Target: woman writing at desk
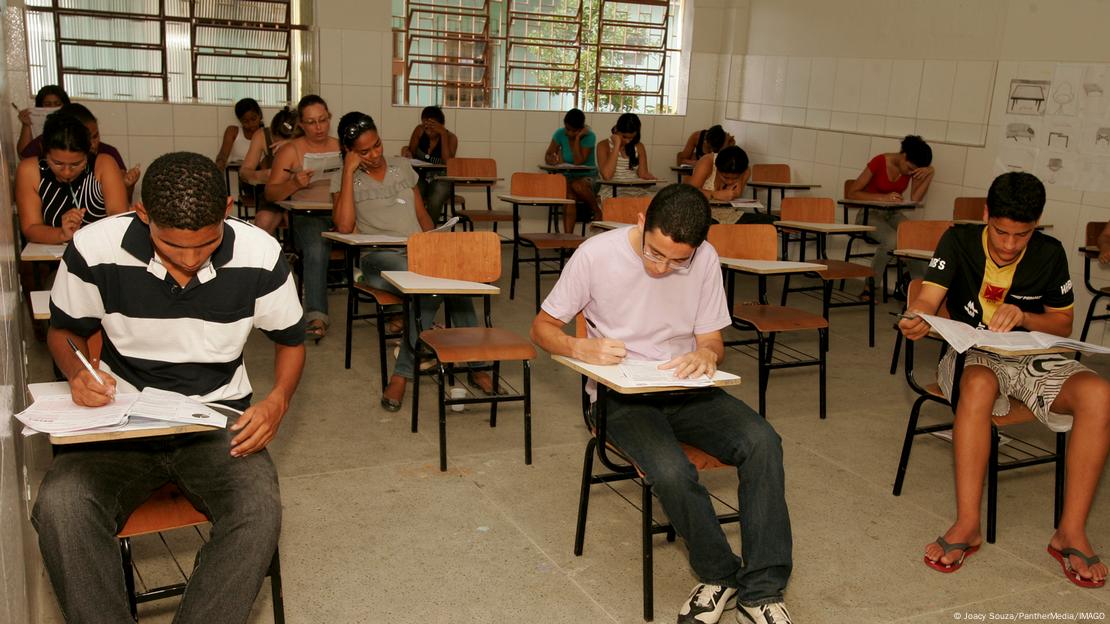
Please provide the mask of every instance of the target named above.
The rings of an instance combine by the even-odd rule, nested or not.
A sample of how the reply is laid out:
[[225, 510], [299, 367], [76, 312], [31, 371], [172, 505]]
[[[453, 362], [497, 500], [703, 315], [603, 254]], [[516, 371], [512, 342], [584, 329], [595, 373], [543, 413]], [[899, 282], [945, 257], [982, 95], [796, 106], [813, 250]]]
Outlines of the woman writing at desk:
[[[854, 182], [849, 185], [845, 192], [845, 199], [885, 202], [923, 201], [934, 175], [931, 147], [919, 136], [909, 135], [902, 139], [900, 152], [880, 154], [871, 159]], [[897, 210], [871, 210], [869, 224], [877, 228], [873, 235], [879, 241], [872, 260], [872, 269], [877, 276], [881, 274], [889, 260], [889, 252], [895, 248], [898, 224], [906, 218]], [[862, 223], [864, 211], [857, 213], [856, 223]], [[913, 272], [924, 270], [911, 265]], [[907, 187], [911, 191], [906, 195]]]
[[748, 155], [739, 146], [729, 146], [715, 154], [706, 154], [700, 158], [688, 180], [688, 184], [700, 189], [705, 197], [710, 200], [732, 201], [742, 196], [750, 174]]
[[[304, 163], [310, 159], [317, 163], [327, 163], [333, 154], [336, 161], [339, 157], [339, 141], [329, 135], [331, 115], [325, 101], [319, 95], [307, 95], [300, 100], [297, 109], [298, 122], [304, 135], [286, 142], [276, 153], [265, 189], [265, 200], [273, 202], [287, 200], [330, 202], [331, 172], [304, 167]], [[329, 323], [327, 293], [327, 267], [330, 255], [330, 242], [320, 235], [332, 228], [331, 218], [324, 216], [290, 214], [290, 218], [295, 244], [302, 254], [306, 335], [317, 342], [326, 335]]]
[[[406, 237], [412, 234], [432, 229], [433, 224], [418, 191], [418, 176], [406, 160], [391, 164], [386, 161], [380, 136], [372, 118], [360, 112], [351, 112], [342, 117], [338, 126], [343, 158], [342, 175], [331, 182], [334, 206], [333, 215], [337, 231], [344, 233], [379, 234]], [[425, 296], [420, 298], [421, 327], [409, 332], [411, 340], [402, 343], [392, 375], [381, 399], [381, 405], [386, 411], [395, 412], [400, 409], [408, 381], [414, 376], [414, 349], [419, 332], [432, 326], [441, 298]], [[381, 277], [381, 272], [388, 270], [407, 270], [407, 251], [402, 249], [374, 249], [364, 254], [360, 260], [363, 281], [375, 288], [400, 295], [396, 288]], [[470, 300], [464, 297], [446, 297], [448, 313], [455, 327], [477, 326], [477, 318]], [[486, 372], [468, 374], [468, 382], [486, 393], [492, 392], [492, 380]], [[414, 315], [407, 322], [415, 323]]]
[[106, 216], [126, 212], [128, 208], [122, 173], [116, 162], [107, 154], [94, 154], [88, 128], [74, 116], [54, 113], [46, 119], [43, 136], [43, 158], [24, 158], [17, 167], [15, 191], [21, 230], [29, 242], [56, 244], [68, 242], [82, 225], [96, 221]]

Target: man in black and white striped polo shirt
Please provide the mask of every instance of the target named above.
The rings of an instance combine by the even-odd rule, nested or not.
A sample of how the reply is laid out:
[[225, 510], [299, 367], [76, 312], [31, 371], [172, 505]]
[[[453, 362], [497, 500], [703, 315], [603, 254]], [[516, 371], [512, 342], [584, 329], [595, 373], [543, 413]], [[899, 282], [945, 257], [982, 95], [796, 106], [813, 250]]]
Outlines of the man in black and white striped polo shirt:
[[[74, 402], [95, 407], [110, 402], [116, 389], [131, 391], [149, 386], [181, 393], [199, 400], [243, 412], [227, 430], [59, 447], [41, 487], [32, 517], [53, 587], [68, 622], [130, 622], [115, 534], [138, 505], [163, 484], [175, 482], [193, 504], [213, 521], [210, 541], [202, 548], [175, 622], [245, 622], [278, 541], [281, 509], [276, 471], [265, 447], [275, 435], [300, 378], [304, 362], [302, 311], [288, 267], [277, 242], [260, 229], [227, 216], [233, 207], [221, 172], [204, 156], [183, 152], [164, 155], [149, 166], [137, 210], [81, 228], [64, 254], [51, 295], [48, 344], [57, 366], [68, 377]], [[275, 344], [275, 382], [271, 393], [253, 405], [242, 352], [252, 328], [261, 329]], [[68, 337], [87, 353], [87, 338], [102, 331], [101, 385], [82, 365], [66, 343]]]

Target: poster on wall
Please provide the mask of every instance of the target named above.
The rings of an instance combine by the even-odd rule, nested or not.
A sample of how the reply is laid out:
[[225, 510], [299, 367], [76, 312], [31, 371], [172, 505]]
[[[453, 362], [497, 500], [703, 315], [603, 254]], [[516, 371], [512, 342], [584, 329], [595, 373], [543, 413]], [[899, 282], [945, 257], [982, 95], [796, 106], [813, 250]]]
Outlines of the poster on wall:
[[1010, 87], [1006, 113], [1016, 115], [1044, 116], [1045, 110], [1051, 85], [1050, 81], [1024, 79], [1012, 79]]

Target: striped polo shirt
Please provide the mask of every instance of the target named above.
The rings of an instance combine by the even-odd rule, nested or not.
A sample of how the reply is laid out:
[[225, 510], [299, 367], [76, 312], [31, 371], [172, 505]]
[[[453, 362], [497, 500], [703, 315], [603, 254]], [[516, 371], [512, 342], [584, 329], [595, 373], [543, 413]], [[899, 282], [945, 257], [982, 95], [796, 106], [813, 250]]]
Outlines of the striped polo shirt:
[[277, 241], [262, 230], [232, 217], [225, 220], [222, 242], [188, 285], [180, 288], [154, 251], [149, 228], [132, 212], [101, 220], [78, 231], [64, 253], [50, 297], [51, 325], [87, 337], [102, 328], [104, 337], [101, 365], [117, 378], [121, 392], [150, 386], [184, 394], [206, 403], [217, 402], [239, 410], [249, 407], [252, 390], [242, 356], [251, 328], [259, 328], [275, 343], [292, 346], [304, 343], [301, 305], [288, 266]]

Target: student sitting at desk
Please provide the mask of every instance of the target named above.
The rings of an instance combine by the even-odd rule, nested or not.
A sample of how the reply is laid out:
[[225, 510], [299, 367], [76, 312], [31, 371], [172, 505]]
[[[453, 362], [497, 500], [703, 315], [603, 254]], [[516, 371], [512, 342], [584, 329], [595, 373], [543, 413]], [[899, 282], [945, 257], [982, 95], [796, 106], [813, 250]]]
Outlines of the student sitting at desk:
[[[624, 113], [618, 119], [609, 139], [597, 146], [598, 169], [601, 180], [616, 181], [654, 180], [657, 178], [649, 171], [646, 149], [641, 142], [641, 121], [635, 113]], [[629, 187], [621, 191], [621, 195], [630, 197], [650, 195], [655, 191], [651, 188], [639, 187]], [[601, 185], [597, 198], [603, 200], [614, 196], [614, 188], [608, 185]]]
[[243, 161], [250, 147], [253, 137], [257, 132], [265, 127], [262, 110], [258, 102], [252, 98], [243, 98], [235, 103], [234, 112], [240, 124], [231, 124], [226, 127], [215, 162], [221, 170], [225, 168], [229, 161]]
[[[407, 146], [402, 148], [401, 155], [413, 159], [436, 164], [444, 164], [449, 159], [455, 157], [458, 146], [457, 136], [445, 127], [445, 115], [439, 106], [428, 106], [423, 109], [420, 117], [421, 123], [414, 128]], [[419, 189], [427, 211], [433, 223], [440, 223], [444, 205], [448, 201], [452, 186], [444, 181], [436, 182], [437, 172], [428, 168], [420, 174]]]
[[[32, 515], [45, 565], [65, 618], [71, 622], [131, 622], [116, 534], [133, 510], [164, 484], [175, 483], [190, 501], [212, 521], [211, 537], [200, 551], [174, 622], [245, 622], [276, 548], [282, 519], [276, 470], [265, 448], [276, 433], [298, 383], [304, 362], [303, 331], [294, 283], [275, 239], [237, 219], [225, 219], [233, 207], [222, 173], [209, 158], [197, 154], [170, 153], [150, 164], [135, 212], [107, 219], [79, 231], [65, 252], [51, 295], [48, 345], [57, 366], [68, 379], [74, 403], [94, 407], [109, 404], [115, 391], [152, 387], [184, 394], [229, 412], [245, 410], [229, 428], [165, 436], [59, 446], [39, 491]], [[252, 392], [242, 352], [253, 327], [262, 330], [275, 344], [275, 383], [268, 396], [251, 405]], [[98, 382], [69, 348], [67, 338], [88, 354], [87, 337], [101, 330], [103, 349]]]
[[707, 129], [696, 131], [690, 135], [683, 149], [677, 154], [676, 165], [695, 165], [703, 156], [716, 153], [725, 147], [735, 145], [735, 138], [730, 134], [726, 133], [721, 125], [714, 125]]
[[1100, 234], [1097, 240], [1097, 242], [1099, 253], [1099, 259], [1100, 263], [1105, 264], [1110, 263], [1110, 222], [1108, 222], [1106, 226]]
[[[43, 86], [35, 95], [35, 108], [57, 108], [70, 103], [70, 98], [63, 88], [54, 84]], [[18, 116], [21, 126], [20, 135], [17, 141], [17, 152], [21, 158], [29, 157], [22, 153], [34, 139], [33, 130], [32, 111], [28, 108], [19, 111]]]
[[[341, 117], [338, 127], [343, 158], [343, 173], [332, 182], [336, 230], [343, 233], [379, 234], [404, 237], [432, 229], [433, 223], [417, 190], [417, 175], [406, 159], [391, 165], [386, 161], [380, 136], [372, 118], [360, 112], [350, 112]], [[421, 297], [421, 327], [409, 332], [411, 341], [402, 343], [393, 373], [380, 401], [383, 408], [391, 412], [397, 412], [401, 407], [407, 384], [414, 374], [414, 349], [420, 332], [432, 327], [441, 299], [437, 297]], [[397, 288], [381, 277], [381, 272], [389, 270], [407, 270], [407, 252], [402, 249], [372, 249], [361, 256], [360, 263], [363, 281], [375, 288], [401, 295]], [[466, 297], [446, 297], [447, 311], [455, 327], [474, 327], [479, 325], [471, 300]], [[493, 390], [492, 378], [486, 372], [472, 372], [466, 377], [471, 385], [488, 394]], [[414, 313], [407, 322], [415, 323]]]
[[[239, 170], [240, 184], [253, 185], [265, 185], [270, 176], [274, 155], [287, 141], [301, 135], [294, 111], [286, 107], [274, 115], [270, 127], [263, 126], [251, 139], [250, 146]], [[266, 200], [263, 192], [255, 192], [256, 206], [254, 224], [273, 235], [284, 219], [285, 210], [274, 203]]]
[[107, 216], [128, 211], [127, 200], [121, 169], [108, 154], [94, 154], [88, 128], [77, 117], [57, 112], [46, 118], [42, 144], [45, 155], [41, 158], [27, 158], [20, 161], [16, 173], [15, 193], [22, 233], [29, 242], [56, 244], [68, 242], [79, 228]]
[[[981, 546], [980, 503], [990, 447], [991, 416], [1004, 416], [1013, 411], [1033, 415], [1052, 430], [1064, 430], [1071, 423], [1067, 454], [1063, 512], [1047, 549], [1061, 564], [1069, 580], [1083, 588], [1103, 586], [1108, 566], [1098, 562], [1086, 533], [1086, 520], [1110, 446], [1110, 384], [1067, 355], [1004, 356], [973, 350], [967, 352], [953, 431], [956, 477], [957, 518], [954, 524], [925, 550], [925, 564], [942, 572], [953, 572]], [[933, 255], [920, 296], [908, 306], [910, 313], [934, 314], [943, 301], [952, 319], [992, 331], [1035, 330], [1062, 336], [1071, 335], [1073, 319], [1073, 294], [1065, 250], [1058, 241], [1034, 229], [1046, 203], [1044, 185], [1030, 173], [1005, 173], [994, 180], [987, 195], [986, 225], [957, 225], [944, 234]], [[946, 397], [951, 397], [955, 352], [950, 348], [939, 366], [938, 379]], [[902, 319], [898, 325], [905, 336], [915, 341], [928, 334], [929, 326], [921, 319]]]
[[742, 197], [747, 182], [750, 176], [749, 160], [747, 154], [738, 146], [729, 146], [714, 154], [706, 154], [697, 163], [686, 183], [700, 189], [707, 199], [714, 200], [731, 201]]
[[[880, 154], [871, 159], [856, 179], [846, 190], [845, 199], [885, 202], [923, 201], [934, 175], [931, 147], [919, 136], [909, 134], [903, 138], [899, 152]], [[872, 269], [876, 275], [881, 275], [890, 259], [889, 254], [896, 246], [898, 224], [906, 219], [899, 210], [870, 210], [869, 223], [877, 228], [872, 234], [878, 242], [872, 260]], [[913, 277], [920, 271], [916, 263], [910, 263], [910, 270]], [[856, 223], [861, 223], [864, 211], [857, 213]], [[909, 197], [903, 194], [910, 188]]]
[[[337, 139], [329, 135], [331, 114], [326, 103], [319, 95], [305, 95], [297, 105], [297, 118], [304, 135], [285, 143], [276, 154], [264, 195], [267, 201], [275, 202], [287, 199], [309, 201], [330, 202], [332, 180], [338, 172], [318, 171], [304, 166], [310, 154], [314, 161], [332, 156], [338, 162], [340, 146]], [[333, 227], [331, 218], [324, 216], [289, 214], [295, 245], [302, 255], [305, 317], [307, 336], [318, 342], [326, 335], [329, 324], [327, 292], [327, 271], [331, 248], [330, 242], [320, 235]]]
[[[593, 215], [599, 214], [597, 198], [594, 191], [594, 178], [597, 174], [595, 149], [596, 145], [596, 135], [585, 123], [585, 114], [575, 107], [564, 115], [564, 127], [556, 130], [545, 153], [545, 163], [554, 166], [562, 163], [590, 167], [590, 170], [564, 172], [568, 185], [568, 198], [585, 203]], [[564, 209], [564, 232], [573, 232], [576, 221], [576, 205], [567, 205]]]
[[[690, 564], [700, 581], [680, 610], [679, 623], [716, 623], [734, 596], [738, 599], [737, 623], [790, 624], [782, 596], [792, 569], [790, 521], [785, 500], [781, 440], [772, 427], [749, 406], [720, 389], [714, 388], [673, 397], [607, 394], [608, 436], [644, 473], [679, 534], [687, 542]], [[724, 354], [721, 330], [731, 324], [716, 251], [706, 240], [711, 215], [706, 199], [692, 186], [674, 184], [658, 192], [636, 226], [617, 229], [590, 238], [572, 256], [532, 324], [532, 339], [546, 351], [596, 364], [616, 364], [623, 359], [662, 360], [681, 377], [712, 375]], [[742, 557], [732, 553], [707, 492], [678, 443], [685, 442], [737, 467]], [[582, 312], [592, 325], [585, 340], [565, 334], [562, 328]]]

